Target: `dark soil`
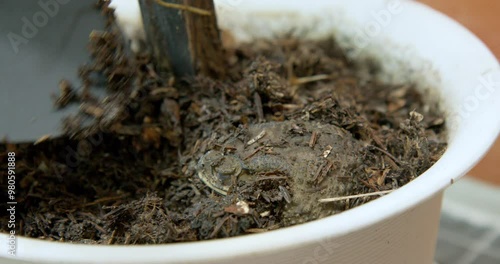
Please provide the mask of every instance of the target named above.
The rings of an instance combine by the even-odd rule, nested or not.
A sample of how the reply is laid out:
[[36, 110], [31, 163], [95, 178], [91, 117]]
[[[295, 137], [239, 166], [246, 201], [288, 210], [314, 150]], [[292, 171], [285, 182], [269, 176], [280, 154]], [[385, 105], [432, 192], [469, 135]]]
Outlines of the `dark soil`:
[[[267, 231], [329, 216], [371, 201], [380, 196], [369, 196], [321, 204], [318, 199], [393, 190], [406, 184], [425, 171], [440, 158], [446, 147], [443, 115], [433, 103], [426, 103], [414, 84], [389, 85], [380, 82], [374, 77], [377, 69], [373, 67], [373, 76], [367, 79], [358, 74], [360, 65], [347, 59], [333, 39], [311, 42], [286, 39], [263, 41], [227, 48], [229, 77], [217, 80], [202, 76], [191, 79], [176, 80], [168, 73], [156, 71], [148, 54], [132, 56], [113, 25], [112, 11], [103, 6], [104, 13], [110, 17], [108, 31], [91, 33], [89, 48], [94, 62], [81, 67], [82, 89], [75, 89], [66, 81], [61, 82], [61, 95], [54, 101], [59, 108], [72, 103], [80, 104], [80, 113], [65, 120], [66, 137], [41, 140], [35, 144], [0, 144], [0, 160], [7, 160], [7, 151], [17, 152], [17, 234], [51, 240], [106, 244], [154, 244], [213, 239]], [[104, 86], [108, 96], [103, 99], [93, 95], [92, 89]], [[2, 170], [0, 176], [1, 189], [6, 189], [6, 171]], [[0, 226], [6, 232], [8, 215], [1, 215]]]

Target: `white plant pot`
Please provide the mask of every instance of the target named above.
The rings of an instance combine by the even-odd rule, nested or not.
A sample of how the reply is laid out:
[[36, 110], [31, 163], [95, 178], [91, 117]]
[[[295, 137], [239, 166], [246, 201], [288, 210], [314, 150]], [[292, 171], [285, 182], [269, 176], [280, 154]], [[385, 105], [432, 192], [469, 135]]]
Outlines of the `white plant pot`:
[[301, 38], [315, 38], [336, 34], [344, 47], [351, 47], [350, 55], [359, 58], [373, 56], [384, 61], [384, 78], [392, 82], [417, 81], [423, 89], [433, 86], [435, 94], [440, 96], [448, 114], [449, 142], [448, 150], [436, 164], [415, 180], [391, 194], [340, 214], [309, 223], [265, 233], [211, 241], [163, 245], [125, 246], [88, 245], [52, 242], [20, 237], [16, 241], [16, 257], [8, 256], [8, 234], [0, 234], [0, 263], [218, 263], [297, 263], [304, 264], [327, 263], [433, 263], [443, 190], [464, 175], [487, 151], [500, 131], [500, 67], [494, 56], [483, 43], [467, 30], [447, 17], [417, 2], [376, 0], [363, 1], [319, 0], [314, 1], [296, 0], [265, 1], [219, 0], [218, 4], [219, 20], [222, 28], [232, 30], [238, 40], [247, 41], [255, 37], [271, 37], [294, 31]]

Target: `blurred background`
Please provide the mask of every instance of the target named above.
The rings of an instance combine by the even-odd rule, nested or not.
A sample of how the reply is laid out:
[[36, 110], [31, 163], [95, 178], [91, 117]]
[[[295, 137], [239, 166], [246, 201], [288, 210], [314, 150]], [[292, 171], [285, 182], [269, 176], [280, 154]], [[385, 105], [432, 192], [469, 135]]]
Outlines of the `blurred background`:
[[[444, 198], [438, 244], [436, 250], [436, 262], [440, 264], [500, 264], [500, 138], [487, 156], [470, 172], [468, 177], [460, 181], [447, 190]], [[422, 2], [450, 16], [468, 28], [484, 41], [500, 60], [500, 0], [419, 0]]]

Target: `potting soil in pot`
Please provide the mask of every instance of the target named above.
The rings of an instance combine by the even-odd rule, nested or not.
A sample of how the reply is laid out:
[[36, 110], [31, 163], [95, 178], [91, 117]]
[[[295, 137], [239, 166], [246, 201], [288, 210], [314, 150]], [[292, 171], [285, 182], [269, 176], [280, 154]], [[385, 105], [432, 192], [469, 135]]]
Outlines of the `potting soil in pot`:
[[[91, 33], [89, 48], [94, 60], [80, 69], [83, 88], [78, 90], [65, 80], [60, 83], [61, 93], [54, 101], [58, 108], [73, 103], [80, 104], [80, 113], [63, 120], [66, 136], [54, 139], [43, 137], [34, 144], [12, 144], [5, 142], [0, 145], [0, 160], [7, 160], [8, 152], [16, 151], [18, 234], [52, 240], [107, 244], [153, 244], [203, 240], [269, 231], [333, 215], [368, 202], [406, 184], [425, 171], [440, 158], [446, 147], [443, 115], [435, 103], [426, 103], [413, 84], [389, 85], [376, 80], [377, 63], [373, 62], [368, 66], [350, 61], [332, 39], [311, 42], [293, 39], [263, 40], [227, 49], [227, 79], [214, 79], [204, 76], [184, 80], [168, 78], [169, 73], [157, 72], [148, 54], [131, 56], [113, 25], [112, 11], [103, 7], [110, 20], [108, 31]], [[91, 89], [104, 84], [107, 94], [105, 100], [93, 95]], [[3, 232], [7, 232], [8, 214], [0, 216], [0, 225]], [[0, 180], [3, 190], [7, 184], [6, 171], [2, 170]], [[359, 74], [361, 68], [368, 68], [370, 75]], [[321, 201], [326, 198], [340, 198], [332, 202]]]

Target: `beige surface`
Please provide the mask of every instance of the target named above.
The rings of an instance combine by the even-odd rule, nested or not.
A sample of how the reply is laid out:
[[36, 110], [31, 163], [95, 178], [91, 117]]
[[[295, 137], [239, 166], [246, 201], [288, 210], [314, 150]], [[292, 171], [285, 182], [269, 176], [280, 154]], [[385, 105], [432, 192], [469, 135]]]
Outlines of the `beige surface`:
[[[468, 0], [420, 0], [425, 3], [449, 15], [467, 27], [480, 37], [493, 51], [500, 60], [500, 0], [478, 0], [474, 1]], [[500, 186], [500, 138], [494, 147], [476, 168], [471, 171], [470, 175], [478, 179], [486, 181]]]

